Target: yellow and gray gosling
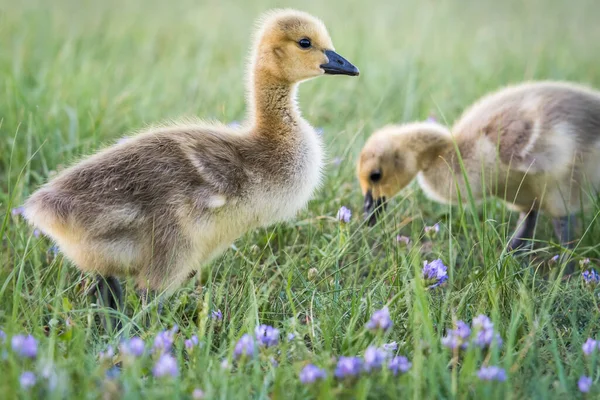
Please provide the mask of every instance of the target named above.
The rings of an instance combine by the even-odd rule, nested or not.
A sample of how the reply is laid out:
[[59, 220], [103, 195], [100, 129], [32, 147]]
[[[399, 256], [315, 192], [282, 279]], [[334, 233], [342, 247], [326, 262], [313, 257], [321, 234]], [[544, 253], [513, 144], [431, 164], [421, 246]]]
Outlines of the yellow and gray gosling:
[[219, 255], [248, 230], [293, 218], [307, 203], [320, 183], [323, 154], [320, 136], [301, 116], [296, 101], [296, 89], [299, 82], [325, 74], [359, 75], [358, 69], [334, 51], [334, 47], [324, 23], [307, 13], [291, 10], [277, 10], [266, 13], [260, 21], [248, 70], [248, 120], [239, 128], [199, 120], [148, 129], [123, 142], [107, 148], [65, 170], [33, 194], [26, 202], [24, 214], [29, 222], [55, 241], [63, 253], [81, 270], [100, 274], [100, 292], [113, 292], [104, 301], [114, 308], [121, 305], [121, 290], [117, 276], [133, 276], [139, 288], [166, 291], [175, 290], [190, 274]]
[[574, 236], [574, 213], [593, 204], [595, 193], [600, 187], [600, 92], [575, 84], [556, 82], [532, 82], [506, 88], [484, 97], [467, 109], [451, 130], [439, 124], [426, 122], [384, 127], [369, 138], [361, 152], [357, 167], [357, 173], [365, 200], [365, 210], [373, 224], [386, 200], [395, 195], [416, 177], [425, 193], [436, 202], [457, 203], [460, 197], [465, 202], [468, 198], [465, 181], [457, 155], [457, 148], [463, 162], [467, 179], [474, 198], [479, 201], [489, 194], [500, 198], [511, 208], [521, 213], [521, 222], [509, 245], [510, 249], [522, 248], [534, 233], [538, 211], [543, 211], [552, 217], [556, 234], [563, 246], [572, 247]]

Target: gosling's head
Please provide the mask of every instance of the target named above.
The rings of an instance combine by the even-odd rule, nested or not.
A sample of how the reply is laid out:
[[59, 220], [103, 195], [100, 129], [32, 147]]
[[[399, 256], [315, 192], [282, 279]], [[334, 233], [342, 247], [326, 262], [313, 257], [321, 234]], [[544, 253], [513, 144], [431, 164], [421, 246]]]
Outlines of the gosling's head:
[[256, 37], [253, 57], [254, 69], [262, 74], [266, 74], [272, 79], [282, 82], [291, 84], [325, 74], [341, 74], [354, 76], [359, 75], [359, 70], [348, 61], [334, 51], [332, 41], [323, 22], [307, 13], [287, 9], [271, 11], [260, 20], [260, 27]]
[[364, 198], [364, 210], [370, 225], [374, 225], [379, 215], [383, 212], [387, 200], [394, 196], [410, 183], [417, 175], [450, 141], [450, 133], [444, 126], [434, 123], [413, 123], [400, 126], [387, 126], [373, 133], [364, 146], [360, 154], [357, 166], [357, 175]]

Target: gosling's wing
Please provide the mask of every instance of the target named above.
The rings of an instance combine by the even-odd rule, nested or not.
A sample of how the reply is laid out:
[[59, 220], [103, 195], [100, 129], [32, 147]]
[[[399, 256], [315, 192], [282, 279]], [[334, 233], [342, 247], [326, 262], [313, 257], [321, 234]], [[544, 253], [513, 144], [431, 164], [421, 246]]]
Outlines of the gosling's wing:
[[[26, 214], [32, 222], [44, 231], [59, 231], [77, 227], [91, 233], [106, 234], [123, 230], [132, 231], [169, 219], [177, 220], [193, 212], [195, 217], [199, 217], [210, 209], [224, 205], [227, 199], [236, 195], [243, 183], [242, 173], [235, 160], [235, 146], [210, 130], [204, 135], [201, 129], [196, 127], [185, 130], [171, 131], [165, 130], [144, 134], [104, 150], [66, 170], [33, 195], [26, 204]], [[211, 138], [206, 140], [191, 140], [204, 136]]]
[[596, 148], [600, 140], [600, 96], [591, 90], [577, 86], [562, 84], [545, 83], [522, 87], [519, 91], [511, 92], [506, 96], [498, 96], [480, 109], [479, 126], [483, 135], [497, 148], [499, 160], [512, 169], [528, 173], [549, 172], [553, 173], [572, 168], [574, 160], [578, 153], [585, 153], [591, 147]]

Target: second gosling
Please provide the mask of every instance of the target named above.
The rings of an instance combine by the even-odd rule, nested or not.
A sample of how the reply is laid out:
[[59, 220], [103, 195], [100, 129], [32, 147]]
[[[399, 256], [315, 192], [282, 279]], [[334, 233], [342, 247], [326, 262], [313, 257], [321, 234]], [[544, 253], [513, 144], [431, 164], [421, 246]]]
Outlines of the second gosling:
[[107, 298], [109, 305], [115, 307], [120, 300], [119, 276], [131, 275], [141, 289], [173, 291], [193, 272], [220, 254], [248, 230], [291, 218], [305, 206], [320, 182], [323, 153], [320, 136], [301, 116], [296, 101], [297, 83], [324, 74], [359, 75], [358, 69], [336, 52], [323, 22], [307, 13], [291, 10], [271, 11], [262, 18], [255, 40], [249, 72], [249, 117], [246, 124], [240, 128], [200, 121], [150, 129], [81, 161], [60, 174], [32, 195], [25, 204], [24, 216], [57, 243], [61, 251], [81, 270], [96, 273], [103, 277], [98, 284], [106, 286], [116, 299]]
[[510, 208], [521, 212], [521, 221], [508, 249], [522, 248], [533, 236], [539, 210], [552, 216], [556, 234], [562, 246], [573, 247], [574, 213], [593, 204], [600, 184], [600, 93], [584, 86], [558, 82], [532, 82], [504, 88], [479, 100], [464, 113], [451, 130], [437, 123], [427, 122], [384, 127], [369, 138], [361, 152], [357, 167], [357, 173], [365, 200], [365, 210], [372, 225], [388, 199], [396, 194], [416, 177], [425, 193], [435, 201], [446, 203], [466, 202], [469, 197], [464, 176], [466, 176], [474, 200], [483, 200], [486, 195], [499, 196]]

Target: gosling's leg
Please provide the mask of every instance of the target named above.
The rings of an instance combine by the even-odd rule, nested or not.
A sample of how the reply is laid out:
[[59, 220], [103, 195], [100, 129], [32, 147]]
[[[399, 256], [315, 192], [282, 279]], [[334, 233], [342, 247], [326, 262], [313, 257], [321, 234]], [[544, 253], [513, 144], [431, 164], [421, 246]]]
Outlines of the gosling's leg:
[[[555, 233], [562, 247], [570, 250], [574, 248], [574, 236], [576, 228], [576, 215], [567, 215], [569, 216], [558, 217], [553, 219], [553, 225]], [[565, 267], [564, 276], [572, 274], [575, 270], [575, 261], [569, 261]], [[561, 255], [561, 261], [569, 257], [569, 253]]]
[[519, 219], [517, 231], [514, 233], [514, 237], [511, 241], [508, 246], [508, 250], [511, 251], [517, 250], [524, 251], [533, 244], [530, 241], [534, 234], [537, 221], [538, 213], [536, 210], [530, 210], [528, 213], [522, 212]]
[[[97, 276], [96, 281], [96, 296], [98, 300], [102, 305], [115, 311], [119, 311], [123, 309], [123, 295], [121, 286], [119, 280], [113, 276], [103, 277], [101, 276]], [[113, 329], [120, 330], [122, 326], [122, 324], [119, 317], [114, 316], [104, 318], [103, 324], [108, 331]]]

